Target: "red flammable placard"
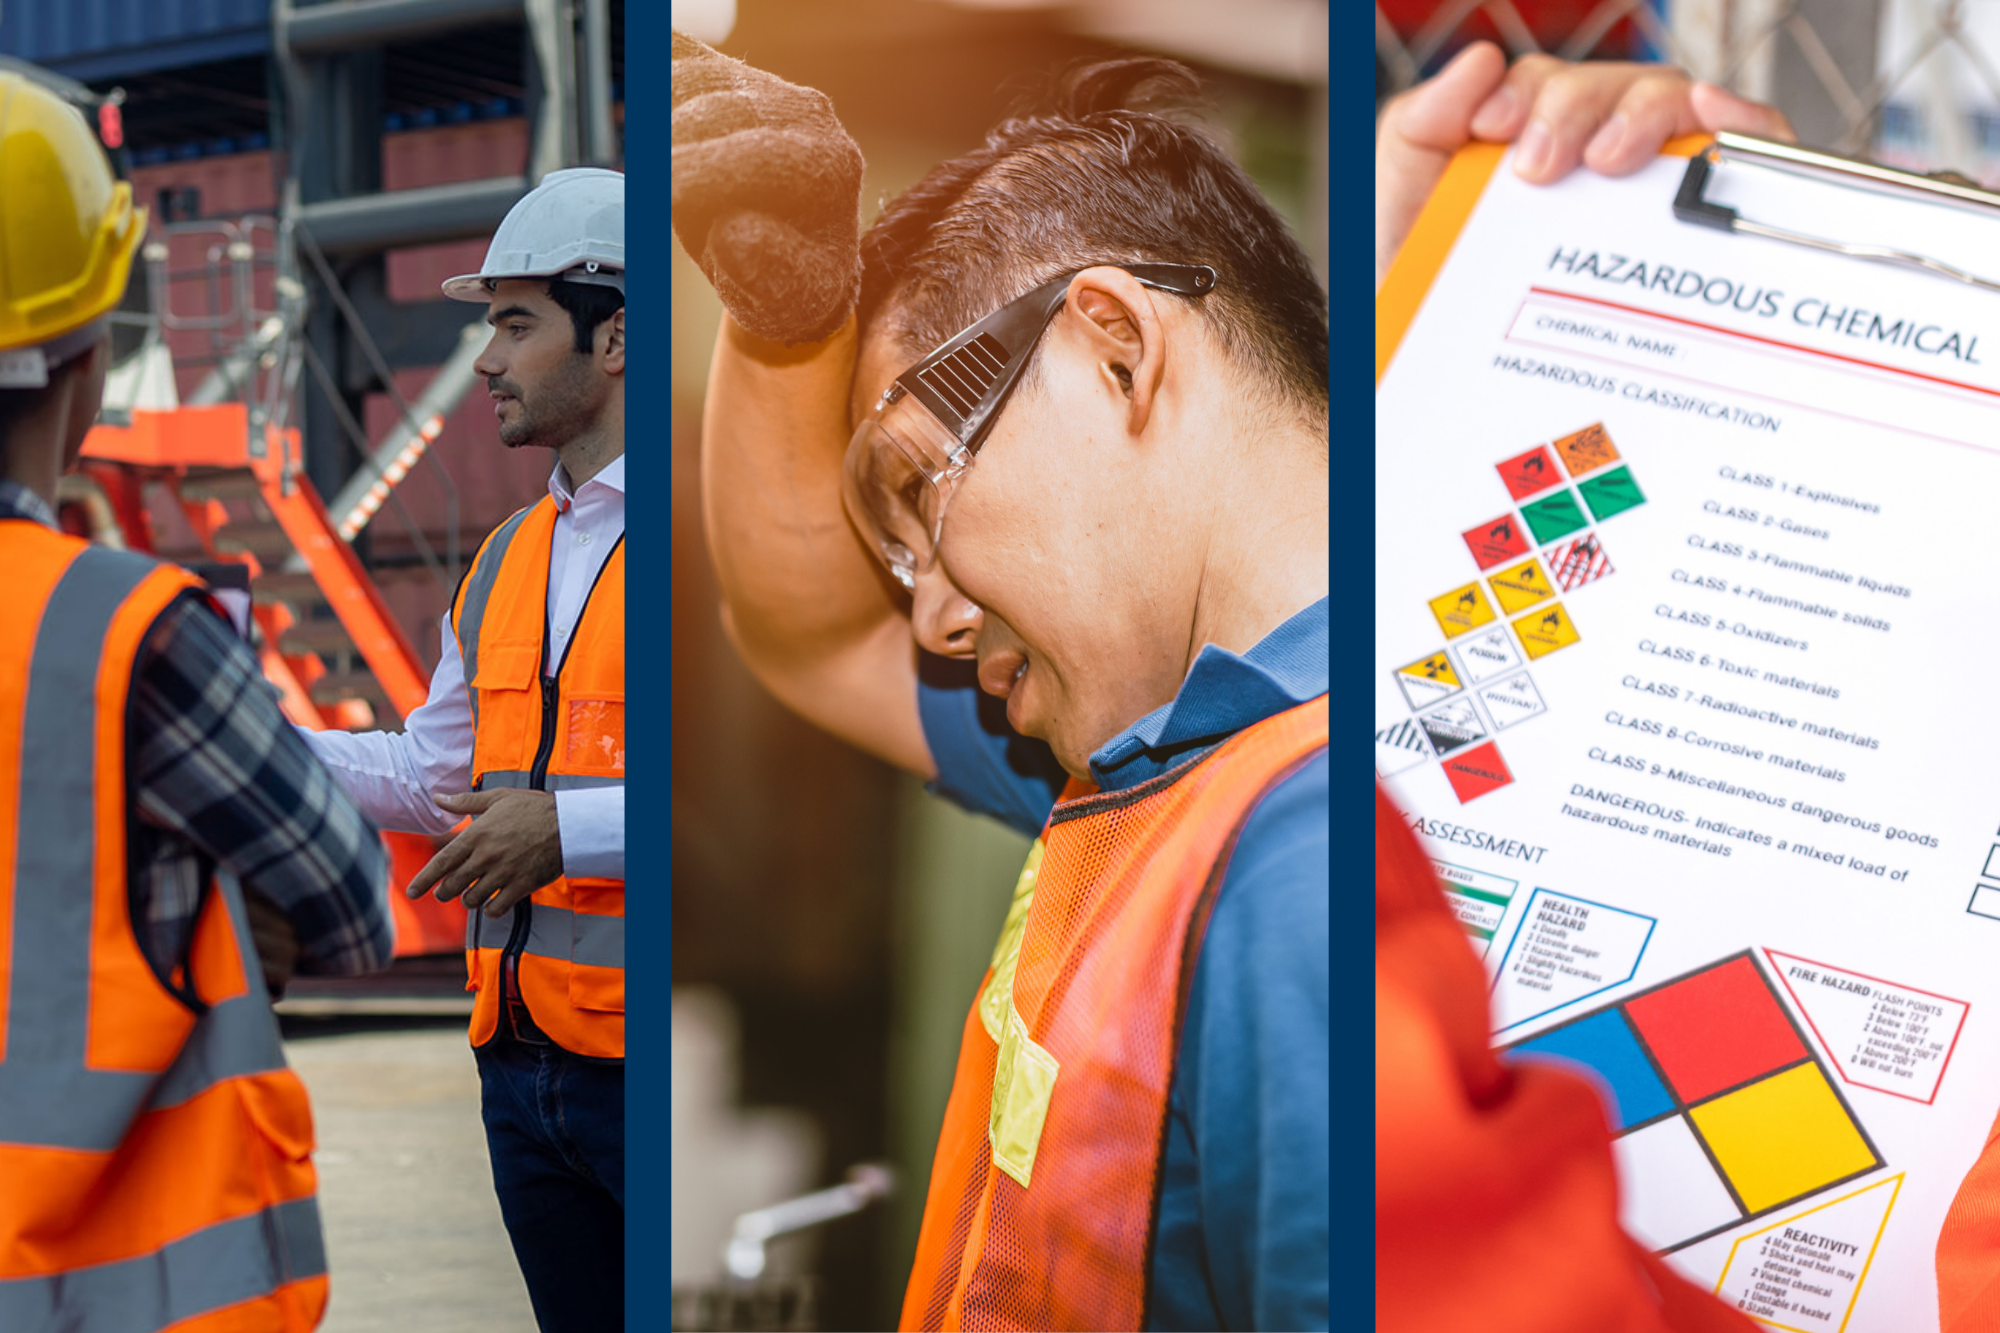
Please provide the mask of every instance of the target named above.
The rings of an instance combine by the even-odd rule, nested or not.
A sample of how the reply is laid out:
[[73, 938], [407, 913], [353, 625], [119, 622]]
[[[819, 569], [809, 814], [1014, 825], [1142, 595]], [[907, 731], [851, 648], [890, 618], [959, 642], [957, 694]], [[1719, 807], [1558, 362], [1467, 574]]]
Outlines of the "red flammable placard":
[[1561, 481], [1562, 477], [1547, 447], [1538, 446], [1527, 452], [1497, 464], [1496, 468], [1511, 497], [1517, 501], [1536, 494]]
[[1482, 572], [1526, 553], [1528, 549], [1527, 539], [1518, 522], [1510, 515], [1504, 515], [1468, 530], [1461, 534]]

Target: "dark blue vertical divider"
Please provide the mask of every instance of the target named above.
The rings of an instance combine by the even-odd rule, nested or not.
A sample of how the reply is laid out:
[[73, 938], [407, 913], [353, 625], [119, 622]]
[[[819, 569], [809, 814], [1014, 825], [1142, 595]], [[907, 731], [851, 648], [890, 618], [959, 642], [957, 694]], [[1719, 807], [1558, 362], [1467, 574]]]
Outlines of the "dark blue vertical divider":
[[[669, 87], [666, 78], [627, 78], [625, 92], [625, 153], [628, 223], [633, 256], [628, 274], [628, 333], [633, 443], [628, 455], [628, 583], [634, 594], [628, 606], [627, 647], [631, 669], [627, 712], [628, 746], [635, 757], [628, 781], [628, 896], [626, 1177], [627, 1327], [665, 1330], [670, 1324], [666, 1257], [670, 1251], [670, 1032], [671, 944], [669, 823], [669, 783], [671, 675], [669, 641], [670, 466], [662, 389], [670, 380], [670, 115]], [[670, 5], [640, 2], [624, 6], [628, 68], [669, 69]]]
[[[1330, 608], [1335, 626], [1373, 625], [1374, 467], [1372, 360], [1374, 37], [1369, 8], [1336, 3], [1329, 10], [1328, 97], [1328, 286], [1330, 329]], [[1333, 906], [1331, 940], [1331, 1112], [1330, 1327], [1369, 1328], [1373, 1322], [1372, 1096], [1364, 1093], [1358, 1041], [1365, 1015], [1372, 1013], [1372, 767], [1335, 762], [1332, 769], [1330, 826]], [[1372, 637], [1335, 634], [1330, 677], [1333, 737], [1368, 734], [1373, 718], [1362, 715], [1373, 695], [1366, 678], [1373, 661]]]

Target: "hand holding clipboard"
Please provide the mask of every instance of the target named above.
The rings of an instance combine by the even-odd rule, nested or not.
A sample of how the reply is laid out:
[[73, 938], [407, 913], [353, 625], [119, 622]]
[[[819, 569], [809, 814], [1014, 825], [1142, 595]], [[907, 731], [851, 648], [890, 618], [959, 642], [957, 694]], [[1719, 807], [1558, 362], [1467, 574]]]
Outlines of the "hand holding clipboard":
[[1674, 66], [1600, 62], [1579, 65], [1540, 55], [1526, 56], [1509, 66], [1497, 46], [1479, 41], [1460, 53], [1435, 77], [1390, 100], [1380, 116], [1376, 152], [1376, 272], [1379, 281], [1455, 152], [1473, 143], [1504, 144], [1521, 141], [1515, 171], [1532, 184], [1551, 184], [1580, 165], [1604, 175], [1623, 176], [1651, 162], [1670, 138], [1697, 132], [1735, 131], [1783, 140], [1793, 138], [1789, 123], [1775, 108], [1747, 101], [1713, 85], [1695, 83]]

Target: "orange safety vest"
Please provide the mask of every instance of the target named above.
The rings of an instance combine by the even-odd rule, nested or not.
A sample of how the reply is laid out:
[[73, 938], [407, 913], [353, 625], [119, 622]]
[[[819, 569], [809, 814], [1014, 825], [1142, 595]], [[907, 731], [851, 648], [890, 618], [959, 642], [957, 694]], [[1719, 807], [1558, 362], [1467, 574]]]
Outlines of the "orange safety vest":
[[1210, 753], [1130, 790], [1101, 794], [1072, 779], [1029, 858], [998, 949], [966, 1024], [958, 1067], [934, 1163], [917, 1252], [901, 1318], [903, 1329], [1137, 1330], [1143, 1323], [1160, 1162], [1179, 1030], [1206, 924], [1240, 829], [1265, 793], [1328, 745], [1328, 703], [1325, 695], [1248, 727]]
[[[623, 785], [625, 770], [624, 614], [625, 570], [622, 536], [607, 557], [552, 681], [545, 671], [548, 576], [557, 505], [547, 496], [508, 519], [483, 543], [453, 603], [453, 625], [466, 671], [474, 723], [473, 789], [520, 788], [551, 791]], [[470, 1032], [475, 1047], [492, 1041], [504, 1018], [518, 1026], [525, 1017], [553, 1042], [582, 1056], [624, 1058], [624, 880], [560, 877], [497, 919], [469, 912], [466, 941], [468, 988], [476, 993]]]
[[1375, 1157], [1375, 1330], [1388, 1333], [1755, 1333], [1758, 1325], [1670, 1269], [1619, 1229], [1616, 1172], [1605, 1115], [1595, 1090], [1580, 1076], [1539, 1063], [1502, 1064], [1491, 1051], [1486, 974], [1444, 898], [1431, 862], [1378, 788], [1376, 800]]
[[255, 957], [241, 891], [225, 877], [210, 884], [185, 962], [161, 978], [142, 954], [128, 904], [126, 726], [129, 687], [143, 637], [172, 600], [197, 584], [191, 575], [140, 556], [96, 547], [25, 520], [0, 520], [0, 562], [9, 580], [0, 604], [0, 957], [0, 1328], [13, 1333], [238, 1333], [314, 1329], [328, 1296], [315, 1193], [312, 1120], [304, 1087], [286, 1065]]

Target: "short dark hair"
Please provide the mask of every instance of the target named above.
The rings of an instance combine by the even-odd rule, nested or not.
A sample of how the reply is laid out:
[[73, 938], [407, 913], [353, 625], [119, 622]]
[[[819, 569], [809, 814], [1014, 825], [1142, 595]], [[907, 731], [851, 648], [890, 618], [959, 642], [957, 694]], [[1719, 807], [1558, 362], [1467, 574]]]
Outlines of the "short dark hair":
[[1210, 265], [1218, 271], [1217, 289], [1199, 303], [1224, 348], [1323, 427], [1327, 415], [1328, 313], [1325, 293], [1299, 244], [1244, 172], [1199, 128], [1142, 107], [1196, 92], [1199, 82], [1187, 67], [1161, 59], [1128, 59], [1085, 65], [1061, 78], [1051, 112], [1008, 119], [993, 129], [980, 149], [942, 164], [886, 207], [861, 240], [860, 324], [885, 316], [913, 351], [926, 351], [1043, 281], [1092, 264], [1143, 261]]
[[548, 290], [555, 303], [569, 315], [573, 328], [575, 352], [588, 354], [592, 349], [595, 329], [624, 307], [625, 301], [623, 292], [616, 288], [594, 284], [578, 283], [558, 279], [549, 281]]

